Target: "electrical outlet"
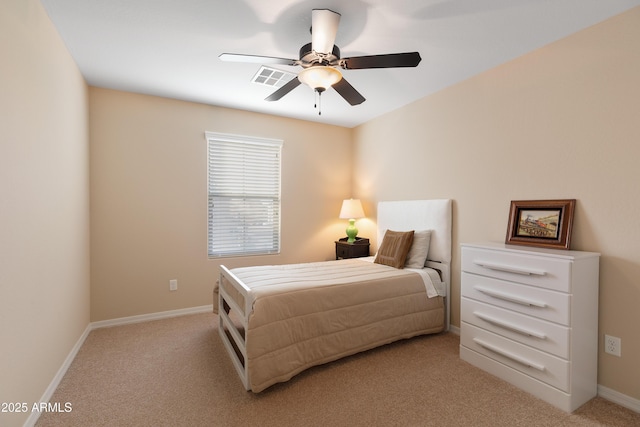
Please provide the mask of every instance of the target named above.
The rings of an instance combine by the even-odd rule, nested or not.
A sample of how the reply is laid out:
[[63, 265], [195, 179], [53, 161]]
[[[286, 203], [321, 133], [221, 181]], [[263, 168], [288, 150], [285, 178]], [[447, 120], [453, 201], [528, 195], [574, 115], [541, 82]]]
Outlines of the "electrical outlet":
[[169, 281], [169, 290], [172, 291], [177, 291], [178, 283], [176, 279], [174, 279]]
[[613, 336], [605, 335], [604, 342], [604, 347], [605, 353], [620, 357], [621, 357], [621, 339]]

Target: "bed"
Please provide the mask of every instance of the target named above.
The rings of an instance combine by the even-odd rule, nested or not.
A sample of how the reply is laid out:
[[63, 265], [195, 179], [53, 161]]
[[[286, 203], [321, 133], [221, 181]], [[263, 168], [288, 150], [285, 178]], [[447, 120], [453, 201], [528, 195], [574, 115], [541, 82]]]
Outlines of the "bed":
[[[214, 302], [218, 315], [220, 337], [246, 390], [258, 393], [277, 383], [286, 381], [306, 369], [399, 340], [448, 330], [450, 309], [451, 213], [451, 199], [383, 202], [378, 203], [378, 242], [380, 247], [375, 257], [283, 265], [259, 266], [229, 269], [222, 265]], [[401, 251], [400, 246], [411, 249], [406, 259], [406, 266], [392, 265], [396, 261], [385, 258], [388, 253]]]

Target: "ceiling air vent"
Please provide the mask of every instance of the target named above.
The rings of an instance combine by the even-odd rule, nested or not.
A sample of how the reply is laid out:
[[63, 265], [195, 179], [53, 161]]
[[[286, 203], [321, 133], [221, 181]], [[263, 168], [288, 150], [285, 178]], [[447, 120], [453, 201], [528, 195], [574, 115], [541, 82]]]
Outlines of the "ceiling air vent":
[[264, 85], [278, 88], [282, 86], [288, 82], [295, 77], [295, 74], [263, 66], [262, 66], [255, 75], [252, 80], [252, 82]]

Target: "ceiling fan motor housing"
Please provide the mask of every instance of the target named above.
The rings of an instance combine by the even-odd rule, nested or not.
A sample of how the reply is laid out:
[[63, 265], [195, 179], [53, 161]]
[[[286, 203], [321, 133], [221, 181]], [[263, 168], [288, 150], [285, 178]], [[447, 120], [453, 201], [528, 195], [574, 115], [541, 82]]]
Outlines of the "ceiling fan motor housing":
[[332, 53], [328, 54], [321, 54], [313, 51], [311, 42], [300, 47], [299, 53], [300, 65], [304, 68], [320, 65], [331, 66], [335, 65], [340, 58], [340, 49], [335, 45], [333, 46]]

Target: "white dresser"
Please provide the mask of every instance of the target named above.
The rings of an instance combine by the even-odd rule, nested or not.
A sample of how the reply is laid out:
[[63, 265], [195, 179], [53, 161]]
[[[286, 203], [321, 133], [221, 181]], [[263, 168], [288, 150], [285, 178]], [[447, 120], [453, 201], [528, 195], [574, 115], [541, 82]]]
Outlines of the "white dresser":
[[461, 281], [461, 358], [568, 412], [571, 412], [597, 395], [599, 253], [509, 246], [501, 243], [462, 244]]

